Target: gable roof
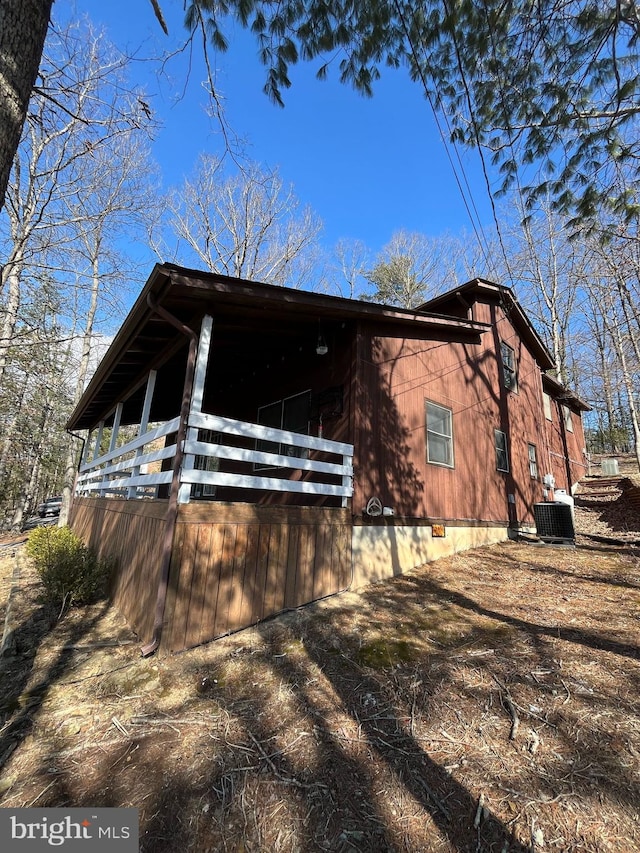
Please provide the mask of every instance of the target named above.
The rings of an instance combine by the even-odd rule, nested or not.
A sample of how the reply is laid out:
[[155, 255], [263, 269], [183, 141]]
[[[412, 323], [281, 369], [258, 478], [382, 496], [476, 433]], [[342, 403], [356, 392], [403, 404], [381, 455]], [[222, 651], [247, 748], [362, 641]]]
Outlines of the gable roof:
[[67, 424], [67, 429], [90, 429], [110, 415], [119, 401], [127, 400], [131, 412], [139, 408], [149, 370], [164, 367], [163, 392], [166, 409], [175, 404], [175, 395], [182, 392], [183, 351], [187, 339], [153, 310], [152, 304], [160, 305], [189, 327], [197, 331], [202, 316], [208, 312], [214, 316], [214, 341], [228, 357], [226, 369], [232, 360], [239, 372], [277, 339], [296, 334], [306, 327], [310, 336], [317, 335], [319, 321], [371, 321], [414, 334], [462, 335], [474, 341], [487, 329], [486, 324], [455, 316], [446, 316], [422, 309], [410, 310], [239, 279], [215, 273], [193, 270], [166, 263], [156, 265], [84, 392]]
[[465, 310], [470, 318], [472, 303], [481, 300], [488, 300], [500, 303], [521, 337], [528, 346], [543, 371], [554, 369], [556, 365], [553, 357], [516, 298], [511, 289], [482, 278], [476, 278], [422, 304], [417, 310], [434, 312], [443, 311], [458, 315]]

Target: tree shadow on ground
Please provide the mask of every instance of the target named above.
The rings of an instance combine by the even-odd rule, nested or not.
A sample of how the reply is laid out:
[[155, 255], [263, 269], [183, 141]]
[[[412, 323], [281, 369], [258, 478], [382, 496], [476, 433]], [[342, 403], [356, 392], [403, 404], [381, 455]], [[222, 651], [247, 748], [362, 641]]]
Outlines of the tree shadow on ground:
[[[523, 853], [532, 849], [528, 835], [535, 820], [548, 823], [557, 839], [566, 833], [568, 849], [579, 849], [564, 813], [581, 823], [615, 803], [636, 815], [639, 796], [631, 742], [622, 744], [617, 728], [624, 715], [637, 719], [637, 649], [632, 642], [608, 642], [596, 630], [546, 623], [546, 616], [558, 617], [554, 569], [521, 561], [522, 577], [507, 555], [492, 550], [490, 565], [483, 554], [465, 558], [466, 575], [454, 558], [446, 582], [427, 572], [396, 578], [363, 591], [355, 604], [338, 598], [265, 623], [237, 637], [224, 655], [198, 658], [190, 653], [170, 659], [183, 664], [166, 671], [192, 680], [188, 696], [181, 685], [170, 710], [148, 701], [156, 727], [141, 733], [123, 716], [130, 735], [110, 750], [98, 737], [82, 758], [83, 772], [72, 761], [41, 804], [137, 805], [141, 810], [141, 853], [241, 850], [434, 853]], [[551, 596], [545, 617], [533, 618], [537, 603], [518, 594], [498, 605], [495, 592], [509, 575], [516, 588], [525, 572], [530, 585], [544, 581]], [[598, 684], [602, 671], [618, 668], [620, 680]], [[511, 741], [512, 712], [520, 716], [520, 734]], [[60, 763], [53, 748], [42, 760], [43, 766]], [[486, 811], [480, 809], [479, 794], [487, 792]], [[600, 849], [590, 839], [580, 849]], [[598, 577], [591, 594], [603, 592]]]
[[[620, 574], [607, 574], [588, 573], [564, 570], [555, 566], [549, 566], [541, 564], [536, 564], [531, 566], [534, 571], [559, 578], [578, 579], [599, 584], [633, 590], [640, 590], [640, 582], [636, 583], [623, 578]], [[592, 549], [602, 553], [609, 553], [616, 556], [633, 557], [640, 554], [640, 552], [629, 549]], [[513, 558], [505, 557], [504, 559], [514, 564], [519, 562]], [[593, 550], [588, 546], [580, 545], [580, 550]]]
[[0, 770], [8, 758], [29, 733], [50, 687], [57, 682], [72, 663], [72, 645], [91, 632], [103, 616], [109, 606], [107, 601], [102, 606], [95, 607], [88, 617], [67, 621], [66, 643], [58, 648], [52, 661], [34, 673], [37, 656], [43, 642], [58, 622], [59, 608], [46, 604], [39, 606], [14, 630], [15, 654], [2, 660], [0, 667], [3, 689], [3, 695], [0, 701]]
[[507, 614], [481, 604], [472, 598], [452, 589], [448, 588], [429, 578], [424, 577], [419, 579], [411, 578], [416, 587], [416, 594], [439, 596], [463, 609], [468, 610], [485, 617], [502, 622], [535, 637], [547, 636], [635, 659], [640, 659], [640, 648], [636, 645], [618, 642], [601, 635], [575, 628], [564, 627], [560, 625], [545, 625]]
[[[349, 851], [399, 851], [438, 850], [524, 853], [528, 850], [497, 817], [487, 810], [474, 826], [479, 800], [429, 753], [411, 732], [408, 708], [401, 714], [384, 682], [339, 649], [347, 649], [352, 639], [319, 622], [305, 632], [292, 654], [286, 638], [275, 636], [269, 623], [260, 629], [264, 645], [262, 651], [247, 654], [251, 664], [231, 690], [216, 691], [216, 700], [240, 727], [233, 733], [236, 752], [227, 759], [217, 757], [224, 768], [216, 772], [214, 761], [200, 789], [186, 798], [204, 797], [226, 829], [248, 819], [243, 803], [251, 803], [251, 820], [255, 820], [261, 782], [277, 787], [282, 819], [297, 824], [297, 834], [291, 845], [274, 849]], [[187, 828], [176, 817], [188, 794], [178, 780], [167, 790], [163, 788], [153, 805], [153, 816], [145, 825], [142, 853], [168, 853], [188, 843]], [[288, 687], [281, 707], [265, 704], [260, 684], [246, 678], [249, 672]], [[305, 730], [281, 730], [282, 715], [293, 706]], [[290, 745], [303, 737], [311, 746], [299, 759], [293, 750], [281, 747], [283, 735]], [[208, 840], [215, 850], [231, 849], [223, 841], [200, 837], [199, 846], [204, 849]], [[403, 833], [399, 827], [404, 818], [412, 823]], [[254, 844], [257, 830], [255, 823], [249, 830]], [[243, 774], [248, 764], [252, 765], [249, 777]], [[277, 834], [271, 826], [271, 845]], [[406, 815], [397, 814], [404, 804]]]
[[[580, 549], [592, 552], [596, 554], [610, 554], [631, 557], [635, 558], [640, 557], [640, 548], [637, 546], [640, 540], [634, 541], [627, 541], [610, 537], [600, 537], [593, 535], [581, 534]], [[583, 539], [588, 538], [593, 544], [587, 544]], [[612, 545], [616, 547], [606, 547]]]

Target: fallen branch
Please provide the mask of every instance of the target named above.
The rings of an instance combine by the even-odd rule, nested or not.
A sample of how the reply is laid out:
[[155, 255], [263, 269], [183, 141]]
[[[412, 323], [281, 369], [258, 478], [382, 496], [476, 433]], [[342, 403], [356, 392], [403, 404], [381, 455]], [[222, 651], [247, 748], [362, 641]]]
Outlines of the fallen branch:
[[117, 648], [123, 646], [133, 645], [135, 641], [133, 640], [125, 640], [119, 641], [116, 640], [112, 641], [100, 641], [92, 643], [68, 643], [62, 646], [62, 651], [91, 651], [96, 649], [109, 648]]
[[73, 680], [68, 680], [60, 681], [59, 684], [65, 686], [81, 683], [92, 678], [96, 678], [116, 672], [136, 664], [140, 661], [137, 659], [109, 670], [103, 671], [85, 676], [81, 678]]
[[180, 718], [176, 719], [170, 718], [156, 718], [141, 716], [132, 716], [129, 721], [129, 725], [140, 726], [144, 725], [157, 726], [167, 726], [171, 727], [177, 725], [207, 725], [217, 720], [217, 717], [206, 718], [202, 719], [198, 718]]
[[420, 778], [416, 776], [416, 781], [423, 789], [429, 798], [447, 821], [451, 820], [451, 814], [449, 810], [442, 801], [428, 785]]
[[127, 737], [130, 737], [129, 733], [123, 724], [119, 721], [117, 717], [113, 716], [111, 722], [121, 733]]
[[482, 819], [484, 807], [484, 803], [485, 799], [483, 793], [481, 793], [479, 798], [475, 817], [474, 822], [474, 829], [478, 829], [480, 825]]
[[509, 737], [510, 741], [515, 739], [520, 725], [520, 720], [516, 710], [516, 706], [510, 694], [508, 687], [500, 682], [494, 674], [493, 678], [501, 689], [501, 699], [505, 705], [512, 719], [512, 723]]
[[[327, 786], [320, 783], [303, 783], [296, 779], [291, 777], [286, 777], [282, 775], [270, 757], [266, 753], [259, 742], [249, 730], [248, 735], [260, 753], [262, 757], [267, 763], [278, 780], [286, 784], [290, 784], [303, 789], [313, 789], [318, 787], [327, 789]], [[281, 752], [275, 753], [280, 755]]]

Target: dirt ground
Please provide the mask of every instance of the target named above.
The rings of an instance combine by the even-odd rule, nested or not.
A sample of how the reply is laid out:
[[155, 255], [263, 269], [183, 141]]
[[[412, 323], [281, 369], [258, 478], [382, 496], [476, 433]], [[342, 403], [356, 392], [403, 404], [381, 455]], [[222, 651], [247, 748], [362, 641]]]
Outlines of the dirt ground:
[[0, 546], [0, 617], [4, 619], [11, 588], [10, 621], [15, 622], [15, 648], [1, 660], [0, 729], [0, 806], [133, 806], [139, 808], [141, 850], [246, 853], [253, 851], [440, 851], [513, 853], [527, 851], [637, 851], [640, 847], [640, 675], [638, 633], [640, 610], [640, 517], [613, 486], [585, 488], [577, 509], [578, 547], [509, 542], [456, 555], [397, 578], [309, 606], [189, 652], [141, 659], [138, 642], [118, 615], [104, 604], [68, 612], [60, 619], [37, 603], [38, 584], [19, 543]]

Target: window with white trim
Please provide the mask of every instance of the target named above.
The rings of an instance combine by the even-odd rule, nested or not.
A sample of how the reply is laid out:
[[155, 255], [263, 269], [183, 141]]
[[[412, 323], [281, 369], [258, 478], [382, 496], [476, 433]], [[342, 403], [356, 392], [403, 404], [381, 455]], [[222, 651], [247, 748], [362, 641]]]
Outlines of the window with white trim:
[[452, 420], [452, 410], [432, 402], [426, 400], [426, 430], [427, 462], [433, 464], [454, 468]]
[[505, 472], [509, 472], [509, 463], [507, 441], [506, 433], [497, 429], [494, 432], [494, 437], [496, 457], [496, 467], [498, 471]]
[[530, 474], [531, 478], [537, 480], [538, 478], [538, 473], [537, 454], [535, 445], [528, 443], [528, 457]]
[[572, 414], [570, 409], [564, 405], [562, 406], [564, 422], [565, 427], [568, 432], [573, 432]]
[[517, 375], [515, 355], [514, 349], [504, 342], [500, 343], [502, 371], [504, 386], [511, 391], [517, 391]]
[[[203, 471], [216, 472], [219, 470], [219, 458], [211, 455], [201, 455], [199, 454], [194, 456], [194, 469]], [[212, 484], [192, 484], [192, 495], [195, 498], [208, 497], [214, 497], [216, 493], [216, 486]], [[198, 441], [210, 444], [220, 444], [220, 432], [205, 429], [198, 429]]]

